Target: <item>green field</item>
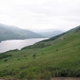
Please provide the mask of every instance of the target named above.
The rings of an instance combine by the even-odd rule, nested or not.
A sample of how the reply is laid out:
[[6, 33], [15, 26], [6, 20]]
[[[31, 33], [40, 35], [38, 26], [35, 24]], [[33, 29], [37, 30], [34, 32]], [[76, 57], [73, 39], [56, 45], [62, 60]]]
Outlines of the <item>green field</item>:
[[48, 80], [53, 77], [80, 77], [80, 26], [76, 28], [62, 34], [54, 37], [47, 40], [42, 41], [35, 44], [31, 46], [26, 47], [19, 51], [20, 50], [16, 50], [5, 52], [7, 53], [0, 54], [0, 77], [3, 78], [11, 78], [22, 79], [26, 79], [30, 80], [35, 79], [39, 80], [40, 79], [44, 79]]

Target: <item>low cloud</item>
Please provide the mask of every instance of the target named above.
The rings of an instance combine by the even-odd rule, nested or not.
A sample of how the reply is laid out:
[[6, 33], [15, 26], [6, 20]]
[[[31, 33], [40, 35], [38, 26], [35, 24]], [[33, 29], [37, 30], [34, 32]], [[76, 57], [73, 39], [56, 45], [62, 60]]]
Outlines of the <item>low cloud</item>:
[[19, 27], [22, 28], [38, 31], [38, 30], [47, 29], [45, 28], [49, 29], [53, 29], [68, 30], [79, 25], [80, 25], [80, 0], [33, 0], [35, 1], [31, 0], [0, 0], [0, 23], [11, 25], [14, 25]]

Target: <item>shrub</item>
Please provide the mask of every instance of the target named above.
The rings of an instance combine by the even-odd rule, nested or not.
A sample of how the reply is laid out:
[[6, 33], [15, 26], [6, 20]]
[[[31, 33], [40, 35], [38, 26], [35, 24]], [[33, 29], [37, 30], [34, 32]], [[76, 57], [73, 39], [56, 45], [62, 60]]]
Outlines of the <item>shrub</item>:
[[33, 57], [35, 60], [36, 54], [33, 54], [32, 58]]
[[7, 62], [8, 60], [9, 59], [5, 59], [4, 62]]

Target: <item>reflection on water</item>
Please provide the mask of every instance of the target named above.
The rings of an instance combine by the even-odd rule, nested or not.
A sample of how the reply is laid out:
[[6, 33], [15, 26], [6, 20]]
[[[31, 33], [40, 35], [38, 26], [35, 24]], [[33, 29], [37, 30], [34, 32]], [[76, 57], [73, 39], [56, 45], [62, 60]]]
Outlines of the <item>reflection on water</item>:
[[2, 41], [0, 44], [0, 53], [3, 52], [9, 51], [10, 50], [19, 49], [19, 50], [24, 47], [27, 46], [31, 45], [35, 43], [45, 39], [46, 38], [38, 38], [34, 39], [30, 39], [20, 40], [12, 40]]

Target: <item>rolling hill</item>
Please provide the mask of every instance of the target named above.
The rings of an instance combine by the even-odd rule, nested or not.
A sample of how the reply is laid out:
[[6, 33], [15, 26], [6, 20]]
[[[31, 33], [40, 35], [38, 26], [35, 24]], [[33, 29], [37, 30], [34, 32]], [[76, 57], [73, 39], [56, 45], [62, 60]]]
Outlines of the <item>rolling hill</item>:
[[1, 24], [0, 25], [0, 41], [8, 40], [17, 39], [22, 39], [35, 38], [43, 38], [45, 37], [41, 35], [28, 30], [17, 28], [19, 27], [5, 25]]
[[44, 40], [35, 44], [31, 46], [26, 47], [19, 51], [20, 50], [16, 50], [5, 52], [7, 53], [0, 54], [0, 77], [3, 78], [8, 78], [23, 79], [23, 80], [25, 79], [32, 80], [34, 79], [39, 80], [41, 79], [50, 80], [50, 78], [55, 77], [80, 77], [80, 26], [77, 27], [73, 29], [71, 29], [71, 30], [59, 35], [46, 40]]

